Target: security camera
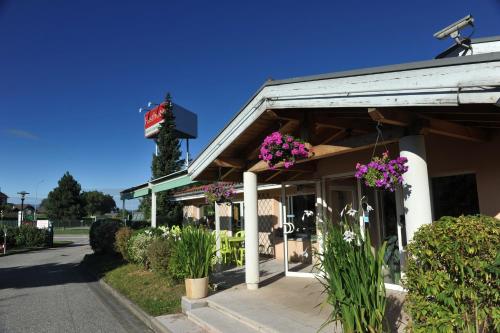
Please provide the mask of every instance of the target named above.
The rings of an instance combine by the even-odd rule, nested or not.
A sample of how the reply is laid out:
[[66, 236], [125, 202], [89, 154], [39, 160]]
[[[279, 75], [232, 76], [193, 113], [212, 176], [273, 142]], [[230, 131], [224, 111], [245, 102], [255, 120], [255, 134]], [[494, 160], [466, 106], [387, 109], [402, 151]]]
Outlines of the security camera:
[[460, 37], [460, 29], [461, 29], [467, 26], [472, 26], [473, 28], [474, 19], [471, 15], [467, 15], [467, 16], [450, 25], [436, 33], [433, 36], [438, 39], [443, 39], [449, 36], [450, 37], [454, 39]]

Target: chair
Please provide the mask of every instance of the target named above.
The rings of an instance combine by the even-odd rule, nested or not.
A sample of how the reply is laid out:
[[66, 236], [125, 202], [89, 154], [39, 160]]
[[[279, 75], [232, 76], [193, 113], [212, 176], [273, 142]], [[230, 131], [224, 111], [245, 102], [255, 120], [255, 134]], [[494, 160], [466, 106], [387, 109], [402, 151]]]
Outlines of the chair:
[[241, 230], [235, 233], [235, 237], [240, 237], [244, 238], [245, 236], [245, 231]]
[[228, 239], [227, 235], [223, 235], [222, 232], [220, 237], [221, 245], [220, 252], [223, 259], [224, 265], [225, 263], [226, 265], [228, 256], [229, 256], [230, 259], [232, 254], [233, 254], [233, 250], [230, 245]]

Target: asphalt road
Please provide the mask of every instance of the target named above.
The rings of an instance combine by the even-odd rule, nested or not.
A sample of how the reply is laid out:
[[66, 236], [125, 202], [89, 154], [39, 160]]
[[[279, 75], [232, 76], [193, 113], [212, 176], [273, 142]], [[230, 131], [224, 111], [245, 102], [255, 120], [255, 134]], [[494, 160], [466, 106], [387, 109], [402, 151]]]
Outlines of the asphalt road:
[[0, 332], [14, 333], [19, 332], [83, 332], [87, 333], [100, 332], [153, 332], [125, 308], [118, 303], [99, 286], [98, 282], [83, 272], [78, 265], [85, 254], [91, 252], [87, 238], [82, 236], [64, 238], [64, 240], [74, 240], [74, 244], [68, 247], [53, 249], [49, 249], [26, 253], [0, 257]]

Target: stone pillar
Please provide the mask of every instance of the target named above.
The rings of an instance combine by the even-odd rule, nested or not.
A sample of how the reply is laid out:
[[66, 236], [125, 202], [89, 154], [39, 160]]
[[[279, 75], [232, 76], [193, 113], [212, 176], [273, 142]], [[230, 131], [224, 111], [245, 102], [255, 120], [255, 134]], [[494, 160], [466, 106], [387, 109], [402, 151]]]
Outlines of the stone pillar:
[[258, 201], [257, 188], [257, 175], [252, 172], [244, 172], [243, 176], [244, 188], [244, 200], [245, 240], [245, 279], [248, 289], [253, 290], [258, 289], [259, 281], [259, 264], [258, 241], [258, 209], [257, 205]]
[[401, 138], [399, 142], [400, 156], [408, 158], [408, 170], [404, 177], [403, 190], [404, 208], [406, 231], [407, 240], [408, 242], [412, 239], [415, 232], [421, 225], [432, 223], [432, 214], [430, 192], [426, 157], [425, 140], [423, 135], [412, 135]]
[[157, 226], [157, 218], [156, 220], [157, 214], [157, 206], [156, 193], [152, 191], [151, 196], [151, 226], [152, 228], [156, 228]]

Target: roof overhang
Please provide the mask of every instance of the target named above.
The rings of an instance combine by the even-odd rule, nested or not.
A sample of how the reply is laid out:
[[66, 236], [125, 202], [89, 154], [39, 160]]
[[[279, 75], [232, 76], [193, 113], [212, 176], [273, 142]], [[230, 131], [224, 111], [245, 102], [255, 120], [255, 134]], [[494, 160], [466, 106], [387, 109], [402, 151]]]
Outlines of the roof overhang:
[[290, 109], [309, 109], [364, 108], [413, 107], [435, 107], [458, 106], [468, 104], [496, 104], [500, 99], [500, 52], [465, 57], [441, 59], [400, 65], [396, 65], [293, 79], [266, 82], [238, 113], [199, 155], [189, 168], [190, 178], [203, 180], [200, 176], [234, 141], [267, 111]]
[[126, 189], [120, 192], [120, 197], [122, 200], [126, 200], [138, 198], [146, 196], [152, 193], [156, 193], [166, 191], [196, 183], [196, 182], [192, 180], [187, 170], [181, 170], [183, 171], [176, 172], [169, 175], [154, 179], [149, 182], [136, 186]]

